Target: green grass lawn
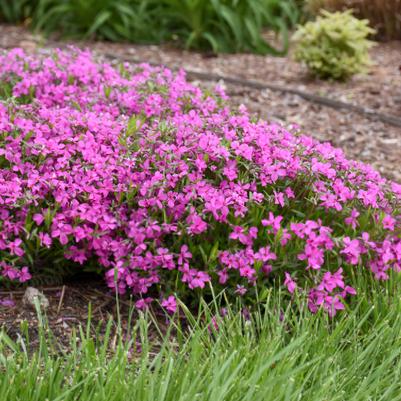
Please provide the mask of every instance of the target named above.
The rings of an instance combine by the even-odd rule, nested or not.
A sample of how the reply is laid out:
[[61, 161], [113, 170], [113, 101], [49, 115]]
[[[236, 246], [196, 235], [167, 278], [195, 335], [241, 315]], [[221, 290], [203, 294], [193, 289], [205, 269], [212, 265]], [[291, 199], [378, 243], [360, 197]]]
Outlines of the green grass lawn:
[[77, 331], [68, 350], [61, 350], [47, 328], [46, 319], [42, 317], [39, 329], [41, 341], [38, 349], [32, 350], [23, 335], [14, 342], [4, 332], [0, 337], [0, 401], [45, 401], [78, 400], [82, 401], [171, 400], [239, 400], [329, 400], [401, 400], [401, 306], [398, 283], [382, 285], [376, 284], [359, 297], [359, 303], [331, 320], [324, 314], [313, 315], [296, 305], [282, 312], [282, 294], [271, 292], [259, 308], [246, 319], [243, 314], [229, 310], [224, 318], [216, 318], [217, 331], [210, 322], [215, 310], [220, 310], [217, 301], [201, 305], [198, 313], [191, 313], [181, 304], [186, 317], [180, 320], [173, 318], [159, 341], [148, 335], [150, 331], [155, 332], [159, 326], [149, 313], [132, 320], [128, 330], [111, 319], [104, 329], [101, 337], [89, 334], [91, 324]]

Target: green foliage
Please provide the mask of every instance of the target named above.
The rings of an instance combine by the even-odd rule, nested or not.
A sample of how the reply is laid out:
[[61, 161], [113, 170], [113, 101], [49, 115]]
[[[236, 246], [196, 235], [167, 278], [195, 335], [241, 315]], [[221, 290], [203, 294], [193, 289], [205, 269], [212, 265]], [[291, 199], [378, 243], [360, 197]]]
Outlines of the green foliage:
[[122, 1], [100, 0], [40, 0], [33, 14], [32, 25], [34, 29], [42, 31], [46, 34], [57, 32], [66, 37], [81, 38], [96, 37], [113, 41], [128, 40], [135, 42], [157, 42], [162, 40], [165, 34], [162, 27], [156, 30], [155, 25], [161, 9], [159, 2], [152, 0], [126, 0]]
[[11, 23], [18, 23], [23, 21], [31, 15], [35, 6], [37, 5], [37, 0], [0, 0], [0, 21], [3, 21]]
[[[298, 22], [300, 14], [295, 0], [122, 0], [118, 1], [110, 0], [20, 0], [13, 2], [0, 0], [0, 9], [4, 19], [11, 22], [16, 22], [26, 18], [25, 6], [29, 6], [29, 13], [32, 27], [47, 34], [55, 32], [67, 37], [84, 38], [93, 37], [115, 41], [124, 40], [137, 43], [160, 43], [173, 41], [189, 49], [206, 50], [216, 52], [232, 52], [247, 51], [265, 54], [284, 54], [288, 47], [288, 31]], [[264, 29], [274, 30], [281, 39], [281, 48], [277, 49], [266, 41], [263, 36]]]
[[[144, 401], [225, 400], [229, 401], [258, 400], [358, 401], [377, 400], [399, 400], [401, 391], [399, 376], [401, 371], [401, 306], [398, 285], [395, 292], [378, 291], [373, 295], [375, 307], [371, 306], [372, 296], [364, 293], [364, 300], [348, 315], [343, 314], [333, 322], [326, 315], [280, 310], [280, 293], [270, 293], [258, 312], [252, 313], [248, 319], [233, 309], [229, 309], [224, 317], [217, 316], [220, 300], [216, 299], [210, 304], [201, 303], [198, 312], [192, 313], [181, 306], [185, 319], [171, 318], [170, 324], [159, 324], [153, 315], [147, 313], [131, 320], [126, 325], [110, 320], [104, 326], [92, 324], [90, 314], [87, 326], [73, 331], [68, 347], [58, 342], [49, 329], [46, 318], [39, 313], [39, 344], [32, 349], [27, 322], [22, 322], [17, 339], [13, 339], [4, 332], [0, 332], [0, 392], [2, 401], [24, 400], [85, 401]], [[214, 317], [215, 325], [209, 324]]]
[[330, 78], [343, 80], [357, 73], [366, 72], [367, 68], [370, 64], [370, 59], [368, 51], [373, 44], [367, 37], [375, 32], [368, 24], [368, 20], [360, 20], [354, 17], [351, 11], [339, 12], [331, 13], [323, 10], [314, 22], [309, 22], [299, 28], [292, 38], [296, 42], [295, 57], [298, 61], [304, 62], [312, 73], [317, 76], [323, 78]]
[[[216, 52], [251, 51], [263, 54], [267, 53], [276, 54], [286, 52], [288, 45], [288, 28], [295, 25], [299, 16], [298, 10], [293, 1], [261, 0], [252, 1], [242, 0], [164, 0], [166, 22], [169, 32], [172, 32], [180, 38], [187, 48], [204, 49], [210, 49]], [[281, 34], [284, 49], [280, 51], [274, 48], [265, 41], [262, 34], [265, 27], [272, 29]]]

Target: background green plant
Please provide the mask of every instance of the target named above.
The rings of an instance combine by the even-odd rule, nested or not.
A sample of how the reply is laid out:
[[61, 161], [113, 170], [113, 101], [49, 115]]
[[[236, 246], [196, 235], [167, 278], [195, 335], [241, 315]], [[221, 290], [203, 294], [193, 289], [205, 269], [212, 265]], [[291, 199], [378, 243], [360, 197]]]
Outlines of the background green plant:
[[373, 44], [367, 37], [375, 32], [369, 25], [369, 21], [355, 18], [350, 10], [343, 12], [339, 12], [331, 13], [323, 10], [318, 18], [313, 22], [309, 22], [299, 28], [292, 38], [296, 44], [295, 53], [295, 58], [299, 61], [303, 62], [313, 74], [322, 78], [330, 78], [343, 80], [357, 73], [366, 72], [367, 68], [370, 64], [370, 59], [368, 51]]
[[[169, 31], [181, 38], [187, 48], [211, 49], [216, 52], [243, 51], [253, 51], [259, 53], [270, 53], [274, 54], [286, 52], [288, 45], [288, 29], [296, 24], [300, 15], [294, 1], [259, 0], [250, 2], [246, 0], [164, 0], [166, 23]], [[281, 52], [274, 48], [263, 38], [263, 30], [266, 26], [281, 34], [283, 47]]]
[[0, 0], [0, 21], [5, 21], [11, 23], [17, 23], [22, 22], [31, 16], [38, 2], [37, 0]]
[[[248, 51], [265, 54], [284, 54], [288, 47], [288, 32], [299, 20], [300, 12], [295, 0], [119, 0], [19, 0], [15, 1], [0, 0], [0, 19], [10, 22], [28, 21], [33, 28], [47, 34], [56, 32], [68, 37], [83, 38], [94, 37], [116, 41], [123, 40], [139, 43], [157, 43], [175, 41], [189, 49], [210, 50], [214, 52], [227, 52]], [[263, 35], [266, 28], [277, 33], [281, 47], [277, 49], [266, 41]]]
[[162, 24], [156, 28], [157, 20], [162, 8], [161, 3], [153, 0], [125, 0], [121, 1], [101, 0], [38, 0], [37, 6], [33, 10], [31, 26], [36, 30], [49, 34], [55, 32], [63, 36], [73, 38], [86, 38], [95, 37], [114, 41], [123, 40], [129, 40], [135, 42], [161, 42], [166, 35]]

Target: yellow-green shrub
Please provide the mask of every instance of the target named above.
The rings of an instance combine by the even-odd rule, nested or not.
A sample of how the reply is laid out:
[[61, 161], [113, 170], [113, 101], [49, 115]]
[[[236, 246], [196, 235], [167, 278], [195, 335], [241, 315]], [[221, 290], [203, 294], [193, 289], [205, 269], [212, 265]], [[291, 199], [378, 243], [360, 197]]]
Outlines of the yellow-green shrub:
[[365, 72], [370, 64], [370, 59], [368, 51], [373, 43], [366, 38], [375, 32], [368, 24], [368, 20], [360, 20], [354, 17], [351, 11], [339, 12], [331, 13], [323, 10], [316, 20], [299, 27], [293, 38], [296, 44], [295, 51], [295, 58], [299, 61], [305, 63], [309, 70], [315, 75], [322, 78], [330, 78], [343, 80], [357, 73]]

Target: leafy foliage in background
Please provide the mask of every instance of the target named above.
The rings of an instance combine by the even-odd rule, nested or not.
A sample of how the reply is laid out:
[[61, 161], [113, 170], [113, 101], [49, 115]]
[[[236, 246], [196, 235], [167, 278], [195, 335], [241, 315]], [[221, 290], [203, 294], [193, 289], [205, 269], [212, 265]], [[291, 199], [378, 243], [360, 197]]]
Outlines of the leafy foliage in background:
[[347, 9], [353, 9], [356, 16], [363, 18], [368, 19], [373, 27], [378, 31], [379, 37], [390, 40], [393, 39], [401, 39], [401, 0], [306, 0], [305, 5], [305, 10], [312, 15], [318, 14], [321, 9], [325, 9], [329, 11], [341, 11]]
[[342, 80], [347, 78], [357, 73], [365, 72], [370, 63], [368, 50], [374, 44], [366, 38], [376, 32], [368, 26], [369, 22], [366, 20], [360, 20], [354, 17], [351, 11], [331, 13], [323, 10], [321, 14], [315, 22], [309, 22], [298, 29], [293, 38], [297, 45], [295, 52], [295, 56], [298, 61], [304, 62], [313, 74], [322, 78], [330, 78]]
[[31, 1], [33, 0], [0, 0], [0, 21], [5, 21], [11, 23], [16, 23], [21, 22], [28, 18], [32, 13], [37, 4], [37, 0]]
[[[0, 0], [0, 13], [4, 20], [15, 23], [30, 17], [32, 27], [48, 34], [54, 32], [60, 33], [64, 36], [80, 38], [95, 37], [114, 41], [123, 40], [139, 43], [157, 43], [175, 41], [189, 49], [210, 50], [214, 52], [226, 52], [249, 51], [260, 53], [281, 54], [286, 52], [288, 45], [288, 30], [299, 21], [299, 9], [294, 0], [147, 0], [37, 0], [33, 1], [21, 0], [11, 3], [6, 0]], [[281, 39], [281, 49], [276, 49], [263, 38], [263, 32], [266, 28], [277, 32]]]
[[127, 0], [123, 1], [99, 0], [40, 0], [33, 15], [32, 25], [34, 29], [42, 31], [47, 34], [55, 32], [67, 37], [80, 38], [96, 37], [114, 41], [123, 40], [129, 40], [135, 42], [161, 42], [166, 35], [161, 26], [156, 26], [161, 9], [159, 2], [152, 0]]
[[208, 1], [200, 0], [165, 0], [168, 31], [173, 32], [184, 42], [187, 48], [210, 49], [216, 52], [243, 51], [253, 51], [259, 53], [280, 53], [266, 42], [262, 35], [263, 29], [267, 27], [281, 33], [283, 42], [283, 53], [288, 45], [288, 28], [295, 25], [299, 16], [298, 9], [292, 1], [260, 0], [250, 2], [246, 0], [212, 0]]

